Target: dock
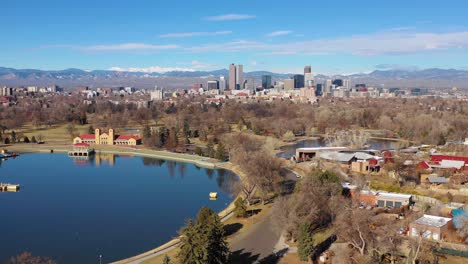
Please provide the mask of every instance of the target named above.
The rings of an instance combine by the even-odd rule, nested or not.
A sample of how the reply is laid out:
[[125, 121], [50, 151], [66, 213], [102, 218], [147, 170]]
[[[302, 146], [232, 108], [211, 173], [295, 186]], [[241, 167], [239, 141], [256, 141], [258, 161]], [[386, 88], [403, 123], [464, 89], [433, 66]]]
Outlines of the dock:
[[68, 152], [68, 156], [73, 157], [88, 157], [95, 153], [94, 149], [90, 148], [90, 145], [85, 143], [78, 143], [73, 145], [73, 150], [72, 150]]
[[1, 183], [0, 183], [0, 192], [16, 192], [20, 190], [20, 185], [18, 184]]

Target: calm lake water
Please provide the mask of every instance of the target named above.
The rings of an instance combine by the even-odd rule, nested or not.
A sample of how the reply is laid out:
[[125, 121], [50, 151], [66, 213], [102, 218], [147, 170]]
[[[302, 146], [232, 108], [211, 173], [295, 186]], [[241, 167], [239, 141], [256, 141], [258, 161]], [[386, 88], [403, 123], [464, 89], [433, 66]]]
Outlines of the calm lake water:
[[[61, 154], [26, 154], [17, 158], [4, 161], [0, 164], [0, 182], [20, 184], [22, 189], [17, 193], [0, 193], [0, 263], [23, 251], [29, 251], [36, 255], [48, 256], [60, 263], [72, 264], [99, 263], [98, 255], [103, 254], [103, 263], [122, 259], [151, 249], [166, 242], [177, 235], [177, 230], [184, 225], [185, 220], [195, 216], [200, 207], [207, 206], [217, 212], [223, 210], [232, 200], [232, 184], [239, 178], [230, 171], [203, 169], [191, 164], [140, 157], [129, 157], [109, 155], [97, 156], [92, 161], [78, 161]], [[218, 200], [209, 201], [209, 192], [218, 191]]]
[[[289, 159], [291, 156], [295, 155], [295, 151], [297, 148], [320, 147], [327, 146], [323, 139], [315, 139], [313, 140], [307, 140], [299, 141], [292, 145], [284, 146], [280, 148], [281, 152], [276, 156]], [[369, 146], [369, 149], [383, 150], [394, 149], [398, 146], [396, 141], [376, 139], [370, 139], [366, 142]]]

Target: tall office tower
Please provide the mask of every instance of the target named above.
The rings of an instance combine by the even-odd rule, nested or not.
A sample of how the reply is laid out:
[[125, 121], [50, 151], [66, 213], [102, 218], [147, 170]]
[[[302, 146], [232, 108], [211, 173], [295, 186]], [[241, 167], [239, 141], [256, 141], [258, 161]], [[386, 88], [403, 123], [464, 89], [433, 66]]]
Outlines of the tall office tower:
[[311, 66], [305, 66], [304, 69], [304, 74], [309, 73], [311, 73]]
[[344, 87], [349, 90], [350, 86], [350, 81], [348, 79], [344, 79], [346, 80], [343, 80], [343, 87]]
[[299, 74], [295, 74], [297, 75], [294, 75], [293, 80], [294, 78], [294, 88], [304, 88], [304, 75]]
[[236, 68], [235, 64], [232, 63], [229, 67], [229, 87], [227, 87], [231, 90], [235, 90], [236, 88]]
[[322, 96], [323, 88], [323, 84], [317, 84], [316, 87], [316, 91], [315, 89], [316, 96]]
[[332, 84], [338, 87], [342, 87], [343, 85], [343, 80], [341, 79], [337, 79], [333, 80]]
[[330, 91], [330, 88], [332, 84], [332, 80], [328, 79], [327, 79], [324, 85], [326, 86], [322, 88], [324, 88], [323, 90], [326, 92]]
[[220, 94], [221, 93], [223, 93], [226, 89], [226, 81], [224, 76], [220, 76], [219, 85]]
[[218, 90], [219, 88], [219, 81], [215, 80], [211, 81], [208, 81], [207, 84], [207, 89], [210, 90]]
[[294, 90], [294, 86], [295, 82], [294, 79], [290, 78], [291, 79], [285, 79], [284, 82], [284, 90], [288, 91], [290, 90]]
[[236, 68], [236, 89], [241, 89], [244, 87], [242, 87], [244, 82], [243, 71], [243, 65], [237, 65]]
[[314, 84], [314, 77], [312, 73], [305, 73], [304, 75], [305, 87], [310, 87], [314, 86], [315, 82]]
[[262, 88], [266, 89], [271, 88], [271, 75], [262, 75]]
[[159, 86], [155, 86], [155, 90], [151, 91], [150, 93], [151, 101], [158, 101], [163, 100], [164, 96], [164, 89], [160, 88], [157, 87]]

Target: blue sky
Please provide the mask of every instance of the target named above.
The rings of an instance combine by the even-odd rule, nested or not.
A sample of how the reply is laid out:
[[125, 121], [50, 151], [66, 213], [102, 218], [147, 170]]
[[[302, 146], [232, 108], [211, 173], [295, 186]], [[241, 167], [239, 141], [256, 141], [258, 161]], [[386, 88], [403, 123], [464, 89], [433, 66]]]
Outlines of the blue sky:
[[0, 26], [0, 66], [19, 68], [58, 69], [72, 68], [91, 69], [113, 69], [151, 71], [186, 70], [208, 70], [224, 68], [231, 62], [243, 64], [245, 71], [268, 70], [279, 72], [300, 72], [304, 65], [311, 65], [315, 73], [351, 73], [393, 68], [416, 69], [435, 67], [446, 68], [468, 69], [468, 0], [404, 0], [381, 1], [369, 0], [316, 1], [308, 0], [271, 1], [263, 0], [218, 0], [178, 1], [134, 0], [130, 1], [80, 0], [68, 1], [54, 0], [3, 0], [0, 4], [2, 19]]

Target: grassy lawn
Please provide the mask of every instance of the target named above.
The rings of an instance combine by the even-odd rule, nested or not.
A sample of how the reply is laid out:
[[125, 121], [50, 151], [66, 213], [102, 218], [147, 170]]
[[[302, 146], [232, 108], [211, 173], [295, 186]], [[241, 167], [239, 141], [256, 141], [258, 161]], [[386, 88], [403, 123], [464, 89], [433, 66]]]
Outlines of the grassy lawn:
[[[37, 139], [39, 135], [42, 135], [44, 139], [43, 140], [51, 144], [72, 144], [72, 138], [67, 130], [68, 124], [57, 125], [49, 127], [35, 127], [28, 123], [19, 129], [14, 130], [18, 133], [23, 133], [23, 136], [27, 136], [30, 140], [34, 135]], [[81, 134], [87, 133], [89, 125], [75, 125], [76, 133]], [[23, 138], [20, 139], [23, 140]]]

